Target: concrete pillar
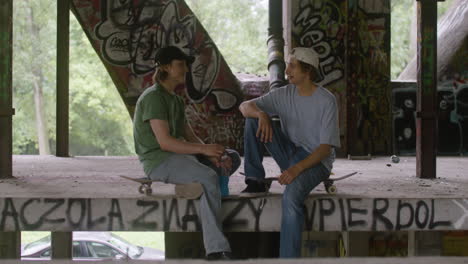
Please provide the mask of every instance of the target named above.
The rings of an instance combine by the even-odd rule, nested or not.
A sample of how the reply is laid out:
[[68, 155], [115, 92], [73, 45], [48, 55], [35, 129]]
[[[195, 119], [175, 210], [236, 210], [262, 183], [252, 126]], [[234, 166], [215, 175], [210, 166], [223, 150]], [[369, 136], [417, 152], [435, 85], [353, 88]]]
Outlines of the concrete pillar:
[[341, 233], [343, 242], [344, 252], [345, 256], [350, 257], [356, 257], [369, 256], [369, 239], [371, 235], [371, 232], [346, 231]]
[[0, 232], [0, 259], [20, 259], [21, 249], [21, 232], [17, 231], [19, 232]]
[[0, 55], [0, 108], [0, 179], [8, 178], [12, 178], [12, 115], [14, 115], [14, 110], [12, 107], [12, 56], [13, 52], [12, 45], [13, 9], [13, 4], [12, 0], [2, 0], [0, 3]]
[[443, 236], [442, 232], [438, 231], [409, 231], [408, 242], [408, 256], [438, 256], [442, 255], [442, 240]]
[[302, 248], [301, 257], [307, 258], [314, 257], [340, 257], [339, 248], [340, 232], [320, 232], [312, 231], [310, 232], [303, 232], [302, 237]]
[[437, 4], [438, 0], [425, 0], [423, 1], [417, 1], [417, 22], [418, 26], [417, 41], [417, 69], [417, 100], [416, 123], [416, 176], [419, 178], [427, 178], [436, 179], [436, 173], [437, 133], [437, 117], [438, 113], [437, 96]]
[[72, 245], [73, 233], [71, 232], [51, 232], [52, 255], [52, 259], [72, 259]]
[[69, 27], [70, 5], [70, 0], [61, 0], [57, 2], [57, 78], [57, 84], [56, 129], [56, 138], [57, 142], [56, 147], [56, 155], [59, 157], [69, 157]]
[[[279, 255], [279, 232], [226, 232], [225, 234], [231, 246], [233, 256], [238, 259], [259, 258], [277, 258]], [[205, 252], [203, 243], [202, 232], [165, 232], [165, 249], [166, 259], [197, 258], [201, 259], [205, 257]]]

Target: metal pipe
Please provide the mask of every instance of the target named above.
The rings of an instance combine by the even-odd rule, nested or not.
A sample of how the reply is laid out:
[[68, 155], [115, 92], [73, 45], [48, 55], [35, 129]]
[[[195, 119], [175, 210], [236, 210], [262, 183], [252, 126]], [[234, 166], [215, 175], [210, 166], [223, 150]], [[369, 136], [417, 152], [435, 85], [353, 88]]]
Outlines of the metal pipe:
[[270, 90], [276, 88], [283, 86], [286, 83], [284, 75], [285, 71], [284, 52], [284, 40], [282, 35], [283, 31], [282, 22], [282, 0], [269, 0], [269, 25], [268, 32], [269, 36], [267, 41], [268, 53], [268, 69], [270, 78], [269, 85]]
[[13, 50], [12, 46], [13, 18], [13, 0], [5, 0], [0, 2], [0, 52], [1, 56], [0, 69], [0, 179], [8, 178], [12, 178], [12, 117], [14, 114], [14, 110], [12, 107], [12, 58]]
[[57, 78], [57, 85], [56, 120], [56, 156], [63, 157], [69, 157], [69, 28], [70, 8], [70, 4], [69, 0], [57, 0]]

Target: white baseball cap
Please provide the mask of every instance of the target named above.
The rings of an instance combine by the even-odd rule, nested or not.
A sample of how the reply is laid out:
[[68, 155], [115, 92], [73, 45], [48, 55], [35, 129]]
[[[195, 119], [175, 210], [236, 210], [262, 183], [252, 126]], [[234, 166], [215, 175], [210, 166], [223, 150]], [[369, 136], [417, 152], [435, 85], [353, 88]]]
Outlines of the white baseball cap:
[[319, 69], [319, 57], [317, 53], [312, 49], [314, 48], [299, 47], [295, 47], [297, 48], [292, 49], [290, 56], [290, 57], [311, 65], [317, 69]]

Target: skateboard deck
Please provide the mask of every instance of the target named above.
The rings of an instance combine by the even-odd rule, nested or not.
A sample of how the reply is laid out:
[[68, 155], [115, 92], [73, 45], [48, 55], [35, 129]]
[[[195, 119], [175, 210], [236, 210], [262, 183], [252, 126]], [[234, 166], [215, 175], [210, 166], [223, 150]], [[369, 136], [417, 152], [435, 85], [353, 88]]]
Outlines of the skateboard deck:
[[[201, 183], [189, 183], [187, 184], [175, 184], [175, 193], [176, 197], [180, 198], [191, 199], [196, 199], [200, 197], [203, 193], [203, 189]], [[120, 177], [131, 181], [139, 183], [140, 185], [138, 189], [139, 193], [147, 195], [151, 195], [153, 192], [151, 185], [155, 180], [148, 179], [147, 177], [138, 178], [134, 178], [126, 176], [120, 175]]]
[[[336, 194], [338, 190], [337, 189], [336, 185], [334, 183], [335, 181], [339, 181], [348, 178], [357, 174], [357, 172], [353, 172], [343, 176], [337, 177], [329, 178], [323, 181], [324, 186], [327, 193], [332, 194]], [[272, 182], [274, 181], [278, 181], [278, 177], [269, 177], [264, 179], [261, 181], [268, 185], [267, 187], [269, 188], [270, 187]]]

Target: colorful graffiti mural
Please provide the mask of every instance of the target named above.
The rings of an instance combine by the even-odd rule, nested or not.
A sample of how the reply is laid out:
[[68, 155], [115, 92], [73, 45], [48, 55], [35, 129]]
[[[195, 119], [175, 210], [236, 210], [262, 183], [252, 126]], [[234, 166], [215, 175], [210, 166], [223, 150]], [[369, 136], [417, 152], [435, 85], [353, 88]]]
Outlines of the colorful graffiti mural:
[[391, 151], [391, 119], [390, 69], [390, 4], [388, 0], [361, 0], [359, 1], [348, 1], [348, 27], [346, 59], [347, 75], [347, 106], [348, 110], [347, 121], [347, 142], [353, 142], [347, 146], [350, 154], [385, 154]]
[[[439, 155], [468, 155], [468, 79], [463, 79], [447, 80], [439, 83], [437, 88], [438, 106], [438, 131], [437, 150]], [[394, 151], [400, 154], [415, 155], [416, 139], [416, 96], [417, 84], [414, 82], [393, 82], [393, 101]], [[456, 75], [458, 76], [467, 76], [466, 75]]]
[[320, 55], [320, 71], [322, 75], [322, 79], [318, 83], [321, 85], [326, 86], [340, 80], [344, 77], [344, 62], [343, 58], [345, 46], [344, 43], [346, 17], [343, 11], [345, 1], [300, 1], [293, 17], [293, 26], [292, 33], [295, 46], [311, 47]]
[[335, 0], [301, 0], [292, 4], [292, 31], [292, 47], [303, 46], [314, 48], [320, 54], [320, 71], [323, 77], [319, 84], [323, 85], [334, 93], [339, 103], [340, 111], [340, 123], [341, 135], [347, 135], [344, 139], [344, 151], [351, 154], [380, 154], [389, 153], [391, 146], [391, 109], [389, 81], [390, 81], [390, 4], [388, 0], [357, 0], [353, 1]]
[[187, 77], [186, 88], [181, 87], [176, 91], [186, 99], [189, 120], [197, 134], [206, 142], [215, 142], [237, 148], [243, 145], [239, 142], [242, 133], [238, 131], [226, 131], [225, 121], [231, 127], [237, 127], [242, 125], [243, 121], [236, 108], [244, 98], [239, 84], [213, 42], [184, 1], [168, 0], [122, 0], [118, 1], [104, 0], [73, 0], [72, 9], [94, 48], [105, 65], [125, 103], [132, 117], [137, 98], [146, 88], [152, 85], [152, 75], [154, 71], [153, 59], [158, 48], [170, 45], [177, 46], [189, 54], [195, 57], [195, 61], [190, 68], [190, 72]]

